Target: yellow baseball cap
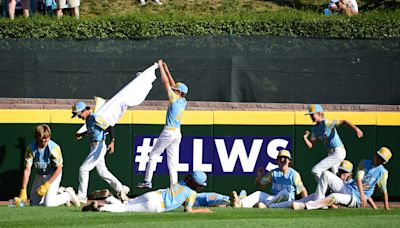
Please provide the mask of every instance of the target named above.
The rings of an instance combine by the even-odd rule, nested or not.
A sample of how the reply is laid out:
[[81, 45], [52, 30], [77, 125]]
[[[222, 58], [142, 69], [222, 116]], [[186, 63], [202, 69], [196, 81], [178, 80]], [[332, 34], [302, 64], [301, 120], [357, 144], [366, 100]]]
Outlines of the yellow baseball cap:
[[289, 151], [284, 149], [282, 150], [280, 150], [277, 156], [278, 157], [286, 157], [291, 160], [291, 155]]
[[390, 159], [391, 159], [392, 155], [391, 151], [386, 147], [381, 147], [376, 153], [381, 157], [382, 157], [382, 160], [383, 158], [386, 164]]
[[340, 169], [344, 171], [349, 173], [352, 172], [353, 168], [353, 164], [349, 161], [347, 160], [343, 160], [340, 164], [339, 168], [337, 169]]

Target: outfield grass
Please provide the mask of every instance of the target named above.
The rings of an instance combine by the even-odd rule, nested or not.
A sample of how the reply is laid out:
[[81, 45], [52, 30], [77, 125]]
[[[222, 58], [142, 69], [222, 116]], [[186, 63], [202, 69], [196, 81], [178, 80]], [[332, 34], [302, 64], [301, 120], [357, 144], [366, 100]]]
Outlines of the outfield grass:
[[172, 212], [156, 214], [142, 213], [110, 213], [88, 212], [81, 212], [79, 208], [68, 208], [64, 207], [50, 208], [34, 207], [14, 208], [10, 208], [2, 206], [0, 209], [0, 227], [69, 227], [139, 227], [143, 228], [156, 227], [233, 227], [332, 227], [343, 228], [352, 227], [399, 227], [400, 221], [400, 209], [393, 209], [389, 211], [366, 209], [314, 210], [316, 211], [294, 211], [287, 209], [244, 209], [222, 208], [213, 208], [213, 214], [187, 214], [177, 210]]

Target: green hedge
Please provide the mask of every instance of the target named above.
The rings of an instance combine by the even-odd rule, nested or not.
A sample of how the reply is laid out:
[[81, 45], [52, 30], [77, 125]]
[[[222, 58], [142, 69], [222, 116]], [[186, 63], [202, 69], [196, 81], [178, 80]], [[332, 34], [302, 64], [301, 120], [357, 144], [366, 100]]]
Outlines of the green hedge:
[[294, 36], [340, 38], [379, 38], [400, 37], [400, 10], [385, 12], [371, 12], [352, 17], [342, 16], [327, 16], [310, 12], [304, 12], [280, 11], [276, 13], [247, 15], [235, 15], [211, 17], [207, 16], [175, 15], [156, 14], [132, 15], [108, 17], [83, 18], [79, 20], [69, 17], [58, 20], [45, 16], [36, 16], [30, 19], [18, 18], [14, 21], [4, 18], [0, 19], [0, 38], [73, 38], [77, 39], [98, 38], [138, 38], [168, 36], [234, 35]]

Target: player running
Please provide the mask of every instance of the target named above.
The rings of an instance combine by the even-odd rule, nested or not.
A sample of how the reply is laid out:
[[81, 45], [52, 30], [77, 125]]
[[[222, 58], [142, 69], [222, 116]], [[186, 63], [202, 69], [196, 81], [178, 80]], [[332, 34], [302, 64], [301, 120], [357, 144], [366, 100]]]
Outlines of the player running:
[[105, 200], [106, 204], [100, 205], [95, 201], [83, 207], [82, 211], [87, 211], [92, 210], [92, 211], [115, 212], [149, 212], [158, 213], [173, 210], [183, 205], [184, 207], [184, 212], [195, 213], [210, 213], [211, 211], [207, 208], [192, 208], [195, 201], [197, 192], [207, 185], [207, 177], [205, 173], [201, 171], [194, 171], [193, 173], [188, 175], [181, 181], [166, 189], [162, 189], [146, 193], [130, 200], [125, 204], [113, 197], [109, 197]]
[[336, 127], [340, 125], [345, 124], [351, 128], [355, 131], [358, 138], [363, 137], [363, 132], [357, 127], [347, 120], [336, 120], [330, 121], [324, 118], [324, 112], [320, 104], [311, 104], [309, 110], [309, 112], [307, 113], [316, 124], [312, 129], [311, 136], [309, 140], [310, 131], [306, 131], [303, 138], [308, 148], [311, 149], [316, 141], [319, 140], [323, 142], [328, 151], [328, 156], [315, 165], [312, 169], [312, 173], [316, 178], [318, 183], [321, 176], [322, 172], [326, 170], [331, 169], [334, 174], [336, 174], [338, 170], [339, 164], [345, 159], [346, 155], [346, 151], [344, 146], [337, 132]]
[[152, 177], [157, 165], [157, 157], [163, 153], [166, 148], [167, 154], [167, 165], [169, 170], [170, 180], [170, 186], [174, 185], [178, 180], [178, 174], [177, 167], [179, 152], [179, 147], [182, 137], [180, 129], [183, 113], [186, 107], [187, 102], [185, 98], [188, 92], [188, 88], [185, 84], [178, 82], [176, 84], [169, 71], [167, 64], [160, 59], [158, 62], [164, 86], [170, 102], [166, 116], [166, 124], [151, 152], [149, 154], [149, 161], [146, 167], [144, 182], [138, 183], [136, 187], [139, 188], [152, 188]]
[[307, 197], [308, 195], [306, 188], [304, 186], [300, 175], [297, 171], [290, 167], [291, 163], [291, 153], [287, 150], [280, 150], [277, 156], [277, 159], [279, 168], [277, 168], [271, 171], [265, 176], [263, 176], [264, 169], [258, 170], [258, 175], [256, 179], [256, 185], [260, 187], [265, 188], [270, 184], [272, 184], [271, 191], [272, 191], [272, 195], [259, 191], [257, 191], [246, 197], [242, 199], [240, 199], [235, 191], [231, 193], [231, 207], [239, 207], [250, 208], [259, 203], [263, 203], [268, 208], [272, 203], [276, 203], [284, 201], [293, 201], [295, 198], [295, 194], [301, 194], [302, 197]]
[[[86, 132], [76, 134], [77, 139], [81, 138], [83, 135], [87, 135], [90, 143], [90, 152], [80, 167], [78, 196], [84, 205], [87, 201], [87, 193], [89, 178], [89, 173], [95, 166], [99, 176], [105, 181], [117, 192], [119, 197], [123, 200], [128, 200], [127, 194], [129, 193], [130, 189], [124, 185], [107, 169], [105, 161], [105, 156], [108, 149], [110, 154], [114, 153], [114, 136], [113, 127], [109, 126], [106, 130], [102, 128], [106, 125], [100, 115], [90, 112], [90, 107], [83, 102], [77, 102], [72, 108], [72, 118], [77, 116], [85, 121], [87, 129]], [[108, 147], [105, 142], [106, 137], [106, 132], [108, 132], [111, 138]]]
[[19, 201], [27, 201], [27, 191], [26, 191], [32, 166], [36, 169], [37, 174], [33, 183], [30, 196], [30, 206], [41, 206], [52, 207], [71, 203], [76, 206], [79, 206], [79, 201], [73, 189], [71, 188], [66, 188], [64, 193], [59, 194], [57, 193], [61, 181], [62, 175], [63, 160], [60, 146], [51, 139], [51, 130], [49, 126], [45, 124], [35, 126], [34, 135], [35, 139], [27, 148], [25, 154], [25, 167], [22, 182], [22, 188], [19, 197], [15, 198], [16, 205], [19, 205]]
[[355, 181], [347, 184], [329, 171], [324, 171], [321, 177], [321, 181], [318, 185], [317, 189], [321, 194], [326, 192], [328, 187], [334, 192], [327, 197], [322, 199], [305, 203], [296, 204], [292, 205], [294, 209], [317, 209], [330, 206], [334, 204], [344, 205], [348, 207], [365, 207], [368, 198], [370, 198], [374, 191], [376, 185], [380, 188], [383, 194], [385, 210], [389, 210], [387, 186], [388, 171], [382, 166], [387, 163], [393, 155], [387, 147], [381, 147], [374, 155], [374, 160], [362, 160], [359, 164]]

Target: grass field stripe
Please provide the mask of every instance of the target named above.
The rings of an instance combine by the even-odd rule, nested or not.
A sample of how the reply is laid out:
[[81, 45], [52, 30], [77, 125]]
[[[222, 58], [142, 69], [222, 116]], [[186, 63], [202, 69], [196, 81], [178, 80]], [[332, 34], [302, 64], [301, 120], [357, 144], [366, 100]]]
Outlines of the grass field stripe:
[[286, 111], [287, 112], [271, 111], [214, 111], [214, 124], [231, 125], [231, 124], [238, 125], [294, 125], [294, 112]]

